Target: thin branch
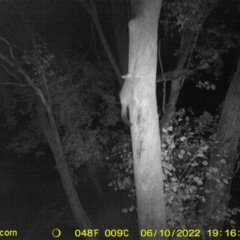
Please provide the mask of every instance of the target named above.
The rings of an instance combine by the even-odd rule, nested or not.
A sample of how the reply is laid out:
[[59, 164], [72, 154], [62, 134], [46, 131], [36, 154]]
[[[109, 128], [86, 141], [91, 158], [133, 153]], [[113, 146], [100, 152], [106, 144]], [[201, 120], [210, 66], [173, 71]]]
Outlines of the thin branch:
[[17, 70], [25, 79], [29, 84], [36, 92], [39, 96], [42, 102], [46, 108], [49, 114], [51, 112], [50, 108], [43, 94], [39, 88], [37, 87], [31, 79], [27, 72], [14, 63], [6, 56], [1, 53], [0, 54], [0, 59], [1, 59]]
[[85, 7], [89, 14], [90, 15], [92, 16], [91, 8], [89, 7], [85, 0], [79, 0], [83, 5]]
[[95, 52], [99, 61], [100, 65], [101, 65], [103, 70], [105, 73], [109, 78], [112, 84], [114, 89], [115, 89], [115, 85], [114, 82], [109, 74], [105, 69], [102, 61], [99, 55], [97, 48], [95, 36], [93, 29], [93, 22], [92, 20], [91, 29], [91, 30], [93, 38], [93, 43], [95, 48]]
[[10, 56], [11, 56], [17, 67], [17, 65], [18, 65], [16, 60], [13, 54], [12, 46], [11, 45], [7, 40], [0, 36], [0, 39], [6, 43], [9, 47]]
[[167, 81], [173, 81], [178, 79], [183, 76], [188, 76], [194, 73], [194, 71], [192, 70], [186, 70], [182, 69], [184, 70], [175, 70], [164, 73], [165, 80], [163, 77], [164, 76], [158, 76], [156, 80], [157, 83]]
[[0, 64], [1, 67], [10, 75], [17, 79], [20, 83], [21, 84], [22, 84], [20, 79], [14, 74], [9, 71], [4, 65]]
[[216, 3], [216, 0], [211, 6], [205, 13], [202, 19], [201, 20], [199, 25], [201, 26], [197, 31], [197, 32], [194, 42], [192, 49], [189, 55], [187, 66], [188, 68], [189, 66], [193, 52], [196, 45], [197, 40], [199, 35], [199, 33], [204, 22], [209, 15], [210, 13], [213, 9]]
[[97, 9], [93, 0], [88, 1], [90, 2], [91, 9], [86, 3], [86, 1], [80, 0], [79, 0], [87, 10], [92, 17], [94, 23], [100, 39], [104, 49], [111, 64], [114, 70], [118, 80], [117, 84], [119, 85], [117, 86], [121, 86], [122, 82], [122, 80], [121, 73], [117, 64], [114, 57], [113, 56], [108, 43], [104, 34], [101, 26], [99, 22], [98, 14]]
[[165, 75], [163, 69], [161, 57], [161, 43], [159, 40], [159, 47], [158, 56], [161, 70], [164, 82], [163, 80], [163, 96], [162, 109], [163, 115], [165, 111], [166, 97], [166, 80]]
[[30, 85], [26, 85], [22, 84], [10, 83], [11, 82], [7, 83], [0, 83], [0, 85], [12, 85], [22, 87], [32, 87]]
[[187, 68], [189, 67], [190, 63], [194, 48], [195, 48], [196, 44], [199, 34], [200, 29], [198, 29], [194, 42], [193, 46], [189, 55], [188, 59]]

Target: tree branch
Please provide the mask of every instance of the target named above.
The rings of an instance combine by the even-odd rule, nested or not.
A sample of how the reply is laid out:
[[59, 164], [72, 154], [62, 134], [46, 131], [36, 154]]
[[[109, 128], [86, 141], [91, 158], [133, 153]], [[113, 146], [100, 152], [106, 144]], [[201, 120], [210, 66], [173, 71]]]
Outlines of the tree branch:
[[18, 66], [18, 64], [16, 64], [16, 61], [12, 62], [8, 57], [1, 53], [0, 54], [0, 58], [12, 67], [16, 69], [16, 71], [20, 73], [28, 83], [36, 92], [39, 96], [44, 105], [49, 113], [50, 113], [50, 108], [43, 94], [40, 89], [36, 86], [26, 71]]
[[179, 78], [185, 76], [183, 77], [189, 76], [195, 72], [192, 70], [172, 70], [174, 71], [170, 71], [162, 74], [161, 76], [157, 76], [156, 81], [158, 83], [166, 81], [173, 81], [179, 79]]
[[94, 23], [100, 39], [104, 49], [108, 57], [110, 62], [112, 65], [117, 77], [118, 81], [118, 87], [121, 86], [122, 82], [122, 80], [121, 73], [115, 60], [113, 56], [108, 43], [106, 39], [101, 26], [99, 22], [97, 10], [95, 4], [93, 0], [89, 0], [90, 4], [91, 7], [88, 6], [85, 0], [80, 0], [80, 1], [87, 10], [92, 17]]
[[0, 39], [6, 43], [9, 47], [10, 56], [11, 56], [16, 65], [18, 65], [16, 60], [13, 54], [12, 46], [11, 45], [8, 41], [0, 36]]
[[[21, 86], [22, 85], [21, 81], [16, 75], [11, 72], [10, 72], [8, 68], [1, 64], [0, 65], [9, 75], [10, 75], [17, 79], [20, 83], [21, 84], [17, 84], [15, 85]], [[12, 83], [10, 84], [15, 84], [13, 83]], [[24, 86], [29, 86], [27, 85], [26, 85]], [[4, 83], [0, 83], [1, 84], [2, 84]], [[7, 84], [6, 82], [5, 84]]]

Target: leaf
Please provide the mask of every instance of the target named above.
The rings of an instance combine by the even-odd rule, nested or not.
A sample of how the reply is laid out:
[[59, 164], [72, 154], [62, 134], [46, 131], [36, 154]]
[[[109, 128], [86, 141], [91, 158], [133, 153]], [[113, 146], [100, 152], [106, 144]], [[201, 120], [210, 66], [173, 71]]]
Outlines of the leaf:
[[178, 157], [179, 159], [183, 159], [183, 155], [180, 153], [179, 152]]
[[192, 185], [189, 187], [189, 191], [192, 193], [197, 190], [197, 187]]
[[198, 185], [203, 185], [202, 179], [198, 177], [194, 177], [193, 181], [194, 180]]
[[210, 87], [212, 90], [216, 90], [216, 86], [213, 84], [212, 83]]
[[190, 156], [192, 155], [191, 152], [187, 151], [187, 155]]
[[126, 214], [128, 211], [128, 209], [124, 208], [123, 207], [122, 212]]
[[228, 180], [227, 179], [223, 179], [223, 182], [228, 185]]
[[226, 164], [226, 160], [225, 159], [221, 159], [220, 161], [222, 164]]
[[134, 208], [133, 204], [128, 210], [131, 212], [133, 212], [135, 208]]
[[209, 165], [207, 164], [209, 163], [205, 160], [201, 163], [205, 166]]
[[201, 152], [200, 151], [197, 155], [197, 157], [206, 158], [206, 156]]
[[168, 131], [164, 128], [162, 128], [162, 132], [165, 133]]
[[173, 182], [177, 182], [177, 179], [174, 177], [172, 177], [171, 180]]
[[193, 168], [194, 167], [200, 165], [196, 162], [194, 162], [190, 164]]
[[231, 220], [229, 221], [231, 225], [235, 226], [236, 224], [237, 223], [233, 220]]
[[173, 141], [170, 146], [171, 149], [174, 149], [175, 147], [175, 143]]
[[166, 148], [167, 144], [166, 146], [166, 143], [162, 143], [162, 148]]
[[205, 151], [209, 149], [209, 146], [206, 145], [200, 148], [202, 149], [200, 150]]
[[211, 167], [210, 169], [209, 167], [209, 172], [217, 173], [218, 172], [218, 168], [216, 167]]
[[185, 150], [183, 149], [181, 149], [180, 154], [184, 155], [185, 154]]
[[184, 136], [180, 138], [180, 141], [183, 141], [187, 139], [185, 136]]

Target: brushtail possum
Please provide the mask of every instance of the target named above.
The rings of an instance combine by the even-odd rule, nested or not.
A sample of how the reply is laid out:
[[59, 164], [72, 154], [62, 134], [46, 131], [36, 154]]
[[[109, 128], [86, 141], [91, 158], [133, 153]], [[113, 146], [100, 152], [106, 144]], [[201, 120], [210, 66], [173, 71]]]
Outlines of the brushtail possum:
[[130, 74], [128, 74], [122, 77], [125, 78], [124, 83], [120, 92], [121, 111], [121, 117], [124, 123], [128, 126], [132, 125], [131, 124], [131, 123], [128, 116], [129, 116], [128, 111], [129, 113], [129, 107], [133, 100], [133, 90], [135, 85], [133, 80], [130, 76]]

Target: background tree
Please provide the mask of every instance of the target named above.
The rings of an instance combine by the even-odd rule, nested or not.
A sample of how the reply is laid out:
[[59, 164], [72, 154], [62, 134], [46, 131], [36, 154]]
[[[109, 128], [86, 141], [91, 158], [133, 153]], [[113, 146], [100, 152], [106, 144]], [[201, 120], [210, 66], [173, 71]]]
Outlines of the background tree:
[[[73, 184], [69, 169], [64, 157], [64, 152], [63, 147], [61, 142], [52, 108], [51, 100], [51, 96], [48, 88], [47, 87], [47, 76], [51, 76], [52, 72], [48, 72], [48, 68], [51, 61], [52, 57], [51, 55], [44, 55], [45, 58], [40, 59], [40, 54], [44, 54], [42, 51], [41, 46], [37, 44], [36, 47], [36, 52], [33, 53], [33, 57], [27, 59], [27, 63], [33, 62], [35, 73], [35, 78], [36, 84], [25, 70], [19, 66], [15, 58], [14, 57], [12, 47], [8, 41], [3, 38], [0, 39], [9, 47], [10, 58], [1, 53], [0, 54], [0, 58], [3, 62], [2, 61], [2, 66], [6, 71], [8, 73], [16, 78], [20, 83], [16, 83], [17, 86], [23, 87], [25, 85], [32, 88], [38, 96], [35, 103], [37, 110], [38, 115], [43, 132], [50, 146], [55, 158], [56, 162], [56, 167], [60, 174], [63, 186], [74, 215], [79, 225], [84, 228], [89, 229], [93, 226], [92, 225], [86, 213], [83, 208]], [[48, 91], [44, 94], [41, 89], [44, 84]], [[19, 74], [22, 79], [22, 81], [14, 74]], [[27, 84], [22, 83], [24, 80]], [[11, 84], [7, 82], [4, 84]], [[11, 83], [14, 85], [15, 83]], [[36, 86], [39, 85], [40, 87]]]
[[222, 109], [220, 121], [215, 139], [215, 143], [212, 149], [210, 157], [210, 168], [214, 169], [208, 179], [205, 186], [206, 198], [206, 204], [203, 205], [203, 213], [209, 217], [209, 222], [207, 226], [208, 229], [222, 229], [224, 224], [225, 217], [227, 216], [227, 210], [229, 202], [231, 182], [233, 177], [235, 164], [238, 157], [239, 138], [240, 134], [239, 124], [240, 116], [239, 117], [240, 109], [239, 93], [240, 89], [240, 61], [238, 61], [236, 73], [231, 81]]

